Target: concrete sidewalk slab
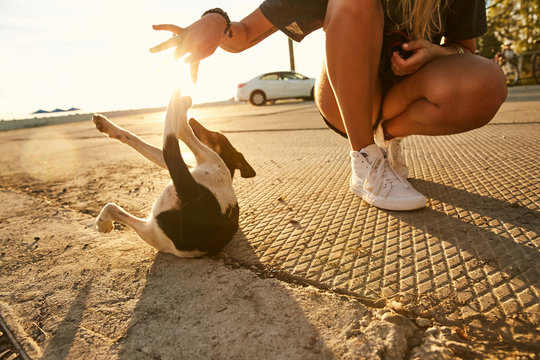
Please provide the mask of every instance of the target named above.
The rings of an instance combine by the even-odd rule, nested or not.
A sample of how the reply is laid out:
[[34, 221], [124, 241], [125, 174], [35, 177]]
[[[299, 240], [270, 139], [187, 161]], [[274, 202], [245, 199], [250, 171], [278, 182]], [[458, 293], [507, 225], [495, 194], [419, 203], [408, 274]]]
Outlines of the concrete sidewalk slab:
[[[411, 137], [405, 140], [407, 162], [411, 168], [411, 183], [428, 197], [428, 208], [406, 213], [377, 210], [362, 203], [348, 191], [349, 164], [347, 142], [322, 126], [315, 107], [307, 103], [278, 105], [250, 114], [251, 108], [200, 112], [202, 121], [211, 128], [223, 130], [259, 173], [254, 179], [234, 179], [241, 208], [241, 229], [219, 259], [181, 260], [150, 250], [132, 231], [119, 225], [113, 234], [103, 235], [93, 230], [93, 219], [105, 203], [113, 201], [139, 216], [144, 216], [169, 177], [130, 149], [99, 134], [90, 122], [13, 131], [0, 134], [1, 258], [0, 313], [33, 357], [178, 358], [252, 358], [262, 353], [267, 358], [425, 358], [534, 356], [539, 351], [539, 176], [540, 102], [507, 102], [491, 125], [468, 133], [445, 137]], [[152, 143], [161, 144], [162, 112], [138, 117], [112, 119]]]

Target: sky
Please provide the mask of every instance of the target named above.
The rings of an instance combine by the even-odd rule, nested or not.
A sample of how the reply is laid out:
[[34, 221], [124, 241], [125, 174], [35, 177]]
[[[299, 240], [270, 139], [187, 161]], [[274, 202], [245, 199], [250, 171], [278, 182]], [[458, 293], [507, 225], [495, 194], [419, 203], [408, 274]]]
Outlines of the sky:
[[[290, 69], [287, 37], [279, 31], [254, 47], [239, 54], [230, 54], [218, 48], [215, 54], [201, 63], [199, 70], [199, 79], [196, 85], [190, 84], [188, 66], [181, 61], [169, 60], [172, 50], [152, 55], [147, 49], [169, 39], [170, 33], [152, 30], [151, 25], [169, 23], [185, 27], [199, 18], [208, 9], [221, 6], [233, 21], [238, 21], [256, 9], [261, 1], [238, 0], [204, 1], [181, 0], [0, 0], [0, 120], [34, 117], [29, 114], [39, 109], [49, 110], [75, 107], [87, 112], [133, 109], [166, 106], [172, 89], [179, 86], [184, 94], [192, 96], [194, 103], [199, 103], [226, 100], [235, 96], [237, 84], [266, 72]], [[322, 31], [318, 30], [294, 46], [296, 71], [315, 78], [320, 70], [324, 44]]]

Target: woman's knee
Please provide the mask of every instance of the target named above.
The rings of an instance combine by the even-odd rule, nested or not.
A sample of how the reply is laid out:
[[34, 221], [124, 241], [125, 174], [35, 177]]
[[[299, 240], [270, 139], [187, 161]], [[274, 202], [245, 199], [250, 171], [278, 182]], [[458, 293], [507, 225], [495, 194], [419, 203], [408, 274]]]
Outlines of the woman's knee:
[[450, 57], [440, 62], [441, 67], [437, 68], [438, 76], [433, 76], [432, 80], [425, 83], [429, 101], [443, 108], [450, 109], [456, 117], [455, 121], [461, 121], [467, 124], [471, 129], [480, 127], [488, 123], [494, 116], [506, 98], [507, 89], [504, 77], [499, 67], [492, 62], [478, 56], [470, 55], [462, 58]]
[[460, 91], [462, 92], [461, 98], [466, 100], [472, 114], [476, 127], [480, 127], [490, 122], [506, 99], [507, 93], [507, 88], [504, 75], [499, 67], [493, 62], [478, 56], [474, 56], [475, 64], [471, 67], [474, 71], [468, 72], [466, 81], [461, 83]]
[[504, 74], [498, 65], [493, 62], [486, 59], [482, 58], [483, 66], [483, 73], [480, 80], [479, 78], [479, 83], [483, 84], [484, 90], [489, 98], [488, 102], [498, 110], [506, 99], [508, 91]]
[[[506, 100], [507, 89], [503, 72], [495, 63], [482, 57], [470, 55], [472, 56], [467, 56], [467, 62], [462, 63], [463, 78], [469, 89], [469, 95], [477, 99], [482, 98], [500, 105]], [[467, 91], [467, 89], [462, 90]]]

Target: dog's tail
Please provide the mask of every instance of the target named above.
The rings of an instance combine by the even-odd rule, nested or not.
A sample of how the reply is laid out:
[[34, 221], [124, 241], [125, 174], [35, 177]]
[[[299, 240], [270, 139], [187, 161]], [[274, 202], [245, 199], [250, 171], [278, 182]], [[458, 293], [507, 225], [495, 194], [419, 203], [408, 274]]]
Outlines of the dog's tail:
[[180, 90], [176, 90], [172, 95], [167, 109], [164, 132], [163, 153], [164, 159], [167, 166], [177, 194], [180, 199], [184, 203], [196, 199], [199, 195], [200, 189], [184, 161], [182, 157], [178, 140], [179, 129], [183, 122], [187, 123], [187, 110], [191, 105], [191, 99], [188, 97], [181, 97]]

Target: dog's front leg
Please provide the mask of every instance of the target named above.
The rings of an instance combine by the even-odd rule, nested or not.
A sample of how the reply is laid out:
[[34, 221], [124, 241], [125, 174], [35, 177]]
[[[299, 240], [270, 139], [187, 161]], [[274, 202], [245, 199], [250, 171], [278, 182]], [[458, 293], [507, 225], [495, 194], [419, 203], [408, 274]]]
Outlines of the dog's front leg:
[[114, 227], [113, 222], [117, 222], [128, 226], [134, 229], [138, 233], [145, 230], [147, 224], [147, 220], [141, 219], [133, 216], [117, 205], [112, 203], [108, 203], [108, 204], [104, 206], [96, 220], [96, 227], [100, 232], [107, 233], [112, 231]]
[[96, 220], [96, 228], [101, 232], [106, 233], [111, 232], [114, 228], [113, 222], [120, 223], [130, 227], [146, 242], [155, 247], [152, 240], [152, 236], [151, 226], [148, 220], [135, 217], [117, 205], [112, 203], [109, 203], [104, 206]]
[[119, 141], [131, 147], [158, 166], [166, 169], [167, 167], [163, 157], [162, 149], [154, 146], [146, 142], [134, 134], [124, 129], [119, 127], [103, 116], [96, 113], [93, 117], [93, 121], [97, 129], [110, 137]]
[[107, 233], [112, 231], [114, 227], [113, 222], [117, 222], [130, 227], [137, 233], [142, 240], [159, 251], [161, 251], [175, 254], [176, 252], [174, 246], [170, 240], [166, 240], [161, 237], [156, 237], [155, 223], [149, 220], [137, 218], [115, 204], [109, 203], [104, 206], [96, 220], [96, 228], [101, 232]]

